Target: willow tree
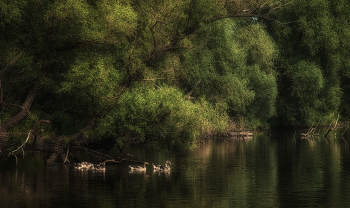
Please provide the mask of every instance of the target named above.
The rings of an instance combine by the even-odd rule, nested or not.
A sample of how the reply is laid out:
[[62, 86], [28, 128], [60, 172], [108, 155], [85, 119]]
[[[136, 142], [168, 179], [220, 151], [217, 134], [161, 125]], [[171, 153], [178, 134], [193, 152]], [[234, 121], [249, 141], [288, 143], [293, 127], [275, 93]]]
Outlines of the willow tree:
[[236, 20], [226, 19], [219, 22], [213, 22], [200, 29], [193, 38], [197, 45], [202, 45], [202, 47], [198, 47], [186, 52], [183, 64], [186, 70], [183, 76], [188, 89], [198, 80], [202, 78], [201, 83], [194, 92], [192, 96], [197, 98], [204, 97], [210, 102], [215, 103], [220, 103], [227, 107], [227, 111], [231, 118], [237, 122], [239, 121], [247, 128], [255, 128], [267, 125], [267, 120], [275, 115], [275, 101], [277, 94], [277, 90], [276, 75], [274, 71], [274, 63], [277, 58], [278, 53], [272, 39], [266, 32], [263, 25], [255, 19]]
[[277, 19], [290, 24], [277, 24], [270, 22], [268, 28], [279, 46], [281, 54], [281, 59], [277, 68], [279, 73], [279, 97], [278, 110], [279, 118], [287, 124], [300, 125], [321, 123], [328, 123], [335, 118], [339, 111], [343, 112], [343, 117], [349, 117], [348, 107], [349, 93], [345, 93], [349, 91], [349, 61], [347, 57], [350, 48], [348, 43], [349, 33], [349, 26], [347, 18], [349, 14], [349, 2], [341, 0], [332, 1], [328, 0], [313, 0], [309, 1], [295, 1], [295, 4], [287, 9], [282, 13], [275, 13]]
[[[1, 32], [0, 39], [2, 47], [2, 52], [0, 57], [1, 69], [1, 101], [0, 148], [4, 153], [19, 144], [16, 138], [30, 137], [34, 140], [26, 145], [27, 149], [41, 150], [58, 153], [62, 155], [68, 144], [79, 146], [88, 138], [81, 132], [94, 128], [97, 118], [106, 114], [108, 107], [115, 102], [114, 98], [119, 95], [126, 86], [122, 61], [127, 50], [127, 42], [137, 28], [137, 15], [127, 1], [97, 1], [93, 3], [86, 1], [36, 1], [15, 1], [6, 3], [2, 1], [1, 10]], [[38, 124], [50, 123], [42, 127], [39, 132]]]
[[[199, 29], [211, 22], [218, 22], [225, 18], [244, 17], [257, 17], [269, 20], [271, 14], [284, 6], [280, 1], [268, 1], [180, 0], [164, 1], [101, 0], [91, 1], [83, 0], [47, 1], [29, 0], [19, 1], [0, 2], [0, 39], [2, 47], [0, 57], [0, 148], [3, 153], [11, 151], [26, 141], [25, 148], [58, 154], [66, 160], [67, 150], [86, 150], [105, 158], [109, 157], [91, 149], [89, 145], [98, 143], [100, 147], [107, 149], [124, 140], [129, 135], [135, 135], [132, 139], [142, 138], [147, 132], [136, 134], [131, 130], [116, 138], [110, 138], [123, 127], [108, 125], [115, 122], [109, 115], [124, 116], [118, 109], [126, 107], [126, 113], [136, 100], [128, 98], [128, 93], [143, 92], [143, 99], [149, 99], [152, 94], [138, 89], [150, 89], [151, 84], [154, 90], [164, 84], [173, 87], [177, 90], [165, 90], [177, 96], [179, 92], [187, 93], [188, 88], [181, 90], [182, 74], [179, 60], [184, 52], [196, 46], [191, 37]], [[186, 101], [187, 109], [197, 109], [199, 105], [206, 106], [205, 101], [194, 103]], [[169, 114], [170, 121], [163, 129], [172, 128], [171, 122], [180, 123], [182, 119]], [[210, 112], [215, 108], [222, 115], [222, 111], [217, 107], [208, 105], [206, 109]], [[163, 115], [160, 113], [152, 120], [153, 124], [160, 121]], [[174, 113], [173, 107], [167, 107], [167, 112]], [[207, 117], [203, 121], [210, 122], [213, 117]], [[174, 57], [168, 63], [166, 58], [170, 56]], [[175, 102], [176, 105], [185, 105], [181, 102]], [[127, 118], [127, 123], [122, 124], [132, 126]]]

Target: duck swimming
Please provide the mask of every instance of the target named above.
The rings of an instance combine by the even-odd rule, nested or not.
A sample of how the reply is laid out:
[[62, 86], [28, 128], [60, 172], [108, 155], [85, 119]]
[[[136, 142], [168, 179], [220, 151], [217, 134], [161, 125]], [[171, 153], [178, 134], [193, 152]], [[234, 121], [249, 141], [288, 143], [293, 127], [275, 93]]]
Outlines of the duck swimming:
[[75, 163], [74, 167], [77, 169], [89, 169], [94, 166], [92, 165], [94, 164], [87, 162], [82, 162], [80, 163]]
[[146, 169], [146, 164], [150, 164], [148, 162], [144, 162], [143, 168], [142, 166], [134, 165], [129, 165], [130, 169], [133, 171], [145, 171]]
[[105, 171], [106, 169], [104, 164], [95, 164], [94, 166], [94, 170], [99, 171]]
[[168, 166], [172, 163], [171, 162], [167, 160], [165, 163], [165, 166], [157, 165], [156, 165], [152, 163], [153, 167], [154, 167], [154, 171], [170, 171], [170, 166]]

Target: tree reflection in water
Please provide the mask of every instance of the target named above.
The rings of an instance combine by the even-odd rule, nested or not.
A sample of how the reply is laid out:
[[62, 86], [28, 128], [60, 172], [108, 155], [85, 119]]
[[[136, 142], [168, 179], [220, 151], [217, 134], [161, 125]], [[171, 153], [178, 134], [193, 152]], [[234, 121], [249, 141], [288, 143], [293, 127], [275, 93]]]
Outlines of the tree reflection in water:
[[142, 151], [135, 155], [143, 161], [171, 161], [171, 171], [167, 172], [154, 171], [150, 164], [145, 171], [129, 171], [128, 164], [108, 166], [106, 172], [86, 171], [77, 170], [72, 167], [59, 164], [47, 166], [41, 163], [41, 156], [29, 157], [19, 162], [16, 168], [14, 160], [2, 166], [0, 173], [0, 199], [3, 207], [137, 207], [283, 207], [287, 206], [320, 207], [345, 207], [349, 205], [350, 189], [350, 165], [349, 142], [350, 136], [349, 131], [342, 137], [331, 135], [326, 139], [322, 137], [304, 139], [298, 138], [294, 131], [274, 131], [267, 133], [255, 133], [254, 138], [247, 140], [219, 139], [208, 140], [196, 150], [171, 153], [156, 153], [152, 155], [146, 154]]

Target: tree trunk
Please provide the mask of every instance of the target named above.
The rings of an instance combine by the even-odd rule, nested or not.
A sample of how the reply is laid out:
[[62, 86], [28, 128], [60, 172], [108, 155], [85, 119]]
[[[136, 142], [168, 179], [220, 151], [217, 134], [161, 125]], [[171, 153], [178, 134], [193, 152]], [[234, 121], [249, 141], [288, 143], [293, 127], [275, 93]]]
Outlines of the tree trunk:
[[3, 123], [0, 124], [0, 151], [6, 147], [9, 143], [8, 136], [8, 131], [9, 129], [14, 127], [24, 119], [26, 118], [33, 102], [38, 93], [40, 89], [39, 85], [35, 85], [28, 94], [22, 106], [20, 106], [21, 110], [15, 115]]

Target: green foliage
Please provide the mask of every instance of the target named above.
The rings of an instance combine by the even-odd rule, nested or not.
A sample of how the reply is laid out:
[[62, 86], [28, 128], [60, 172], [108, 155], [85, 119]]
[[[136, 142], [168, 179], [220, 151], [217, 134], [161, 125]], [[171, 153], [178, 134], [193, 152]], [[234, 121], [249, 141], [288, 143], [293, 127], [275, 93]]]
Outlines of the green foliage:
[[[27, 0], [0, 2], [0, 44], [2, 48], [0, 54], [0, 117], [4, 121], [17, 113], [16, 105], [22, 105], [29, 91], [37, 84], [41, 87], [40, 94], [32, 105], [31, 113], [37, 115], [34, 120], [27, 118], [13, 131], [19, 132], [30, 127], [36, 119], [50, 119], [50, 125], [45, 132], [60, 135], [72, 135], [92, 121], [101, 122], [95, 132], [89, 132], [89, 136], [115, 137], [118, 145], [131, 140], [139, 142], [157, 141], [164, 146], [192, 146], [197, 139], [211, 132], [223, 131], [228, 125], [228, 120], [238, 122], [243, 126], [252, 129], [269, 126], [272, 118], [287, 125], [301, 125], [315, 123], [327, 123], [340, 111], [343, 118], [349, 118], [350, 100], [350, 28], [349, 19], [350, 3], [345, 0], [313, 0], [307, 1], [297, 0], [283, 9], [274, 11], [276, 21], [266, 21], [255, 17], [214, 19], [239, 9], [240, 1], [204, 0], [135, 1], [131, 0], [74, 0], [52, 1]], [[192, 89], [191, 101], [185, 99]], [[252, 7], [261, 2], [252, 2]], [[194, 87], [200, 79], [198, 86]]]
[[227, 118], [226, 113], [216, 109], [204, 100], [200, 102], [193, 103], [184, 99], [184, 95], [180, 91], [175, 88], [165, 86], [158, 88], [144, 86], [136, 88], [123, 94], [115, 108], [101, 123], [99, 127], [100, 134], [105, 137], [113, 137], [117, 138], [117, 145], [123, 146], [123, 142], [131, 140], [138, 142], [156, 141], [165, 146], [171, 147], [180, 146], [195, 147], [195, 143], [199, 137], [209, 133], [221, 131], [225, 129], [227, 122]]
[[250, 129], [267, 125], [267, 120], [275, 115], [275, 101], [277, 94], [277, 85], [274, 70], [274, 61], [277, 56], [277, 50], [272, 40], [264, 30], [263, 26], [256, 24], [249, 24], [242, 22], [227, 19], [219, 22], [215, 22], [205, 27], [196, 34], [193, 41], [201, 41], [206, 40], [205, 45], [196, 43], [203, 46], [190, 51], [186, 55], [186, 74], [183, 74], [187, 80], [187, 89], [190, 90], [199, 79], [203, 77], [200, 86], [195, 90], [194, 97], [204, 97], [212, 103], [223, 102], [229, 107], [229, 115], [232, 117], [246, 117], [245, 122]]
[[312, 63], [302, 61], [292, 66], [283, 74], [286, 80], [285, 84], [289, 85], [290, 93], [286, 93], [284, 98], [282, 99], [287, 101], [283, 104], [288, 107], [284, 109], [281, 113], [284, 118], [288, 119], [288, 122], [296, 126], [300, 122], [306, 124], [310, 124], [318, 122], [321, 117], [320, 113], [320, 109], [322, 104], [320, 100], [321, 95], [324, 85], [324, 79], [321, 71], [319, 67]]
[[259, 69], [257, 64], [248, 71], [247, 76], [249, 80], [249, 88], [253, 90], [255, 94], [254, 99], [247, 108], [245, 116], [248, 118], [248, 122], [250, 122], [249, 127], [254, 129], [260, 127], [265, 127], [269, 126], [268, 120], [276, 115], [276, 108], [277, 86], [276, 77], [272, 74], [268, 74], [263, 71]]
[[293, 67], [284, 73], [290, 78], [292, 83], [291, 90], [291, 96], [296, 99], [300, 100], [300, 104], [314, 103], [322, 89], [324, 85], [323, 77], [320, 68], [313, 64], [305, 62], [306, 61], [302, 61], [294, 65], [290, 66]]
[[[295, 125], [317, 123], [315, 122], [327, 123], [332, 116], [336, 115], [340, 106], [345, 110], [349, 104], [343, 101], [348, 99], [347, 93], [342, 93], [342, 89], [347, 89], [344, 77], [349, 72], [348, 56], [350, 47], [347, 42], [349, 33], [345, 34], [344, 32], [349, 30], [348, 18], [350, 5], [348, 1], [340, 0], [333, 1], [325, 0], [313, 0], [309, 1], [296, 1], [294, 5], [286, 9], [275, 17], [281, 21], [291, 23], [283, 25], [275, 23], [269, 23], [269, 29], [276, 42], [279, 46], [281, 52], [281, 61], [277, 69], [280, 74], [279, 79], [280, 103], [277, 105], [280, 119], [285, 121], [287, 125], [291, 124]], [[303, 67], [307, 72], [300, 71]], [[293, 73], [293, 68], [298, 70]], [[287, 93], [291, 93], [290, 97]]]
[[71, 70], [65, 74], [64, 81], [60, 83], [62, 87], [58, 91], [62, 93], [66, 92], [72, 94], [83, 93], [92, 100], [92, 104], [96, 107], [102, 107], [114, 103], [113, 98], [120, 92], [119, 88], [123, 80], [125, 75], [120, 69], [111, 56], [106, 56], [94, 57], [89, 54], [91, 56], [79, 57], [71, 66]]
[[57, 1], [51, 4], [44, 18], [48, 18], [48, 21], [52, 21], [54, 27], [63, 28], [58, 32], [61, 32], [62, 38], [71, 38], [71, 32], [74, 31], [77, 35], [73, 38], [78, 38], [83, 40], [98, 41], [120, 41], [121, 38], [125, 38], [125, 35], [129, 35], [133, 33], [136, 27], [137, 16], [133, 9], [128, 5], [126, 1], [109, 1], [105, 0], [97, 1], [93, 4], [89, 4], [88, 1], [82, 0], [74, 1], [76, 0], [67, 0], [63, 1]]
[[75, 133], [83, 126], [87, 124], [92, 118], [105, 113], [107, 109], [115, 103], [115, 99], [121, 94], [121, 83], [125, 77], [126, 72], [121, 70], [124, 56], [127, 51], [127, 39], [134, 33], [137, 26], [137, 15], [127, 1], [73, 1], [69, 0], [63, 1], [43, 1], [29, 0], [27, 1], [12, 1], [1, 8], [0, 41], [2, 48], [0, 55], [0, 67], [1, 95], [4, 99], [4, 103], [21, 105], [29, 90], [36, 84], [41, 86], [41, 96], [38, 97], [32, 110], [40, 111], [42, 118], [51, 120], [52, 129], [55, 134], [64, 135]]

